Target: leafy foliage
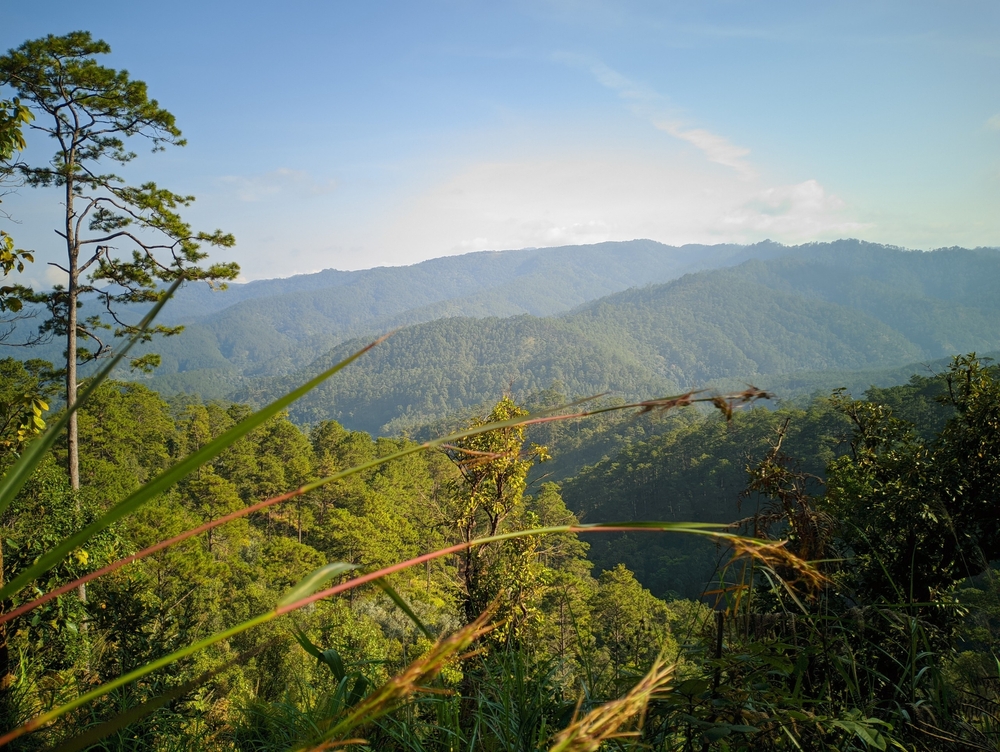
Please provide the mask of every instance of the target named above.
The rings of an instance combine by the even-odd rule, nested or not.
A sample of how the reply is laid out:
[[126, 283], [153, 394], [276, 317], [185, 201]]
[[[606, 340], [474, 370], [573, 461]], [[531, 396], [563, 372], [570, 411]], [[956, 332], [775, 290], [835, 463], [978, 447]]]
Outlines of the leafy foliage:
[[[888, 406], [846, 400], [841, 406], [856, 425], [851, 454], [832, 466], [828, 498], [831, 512], [850, 523], [844, 530], [844, 539], [858, 561], [856, 585], [867, 595], [927, 602], [965, 578], [980, 574], [1000, 553], [996, 511], [991, 507], [998, 496], [997, 482], [1000, 458], [1000, 388], [995, 369], [986, 366], [973, 356], [956, 358], [951, 370], [938, 382], [942, 388], [939, 399], [953, 415], [933, 439], [920, 439], [907, 422], [895, 417]], [[897, 592], [886, 589], [887, 580]]]

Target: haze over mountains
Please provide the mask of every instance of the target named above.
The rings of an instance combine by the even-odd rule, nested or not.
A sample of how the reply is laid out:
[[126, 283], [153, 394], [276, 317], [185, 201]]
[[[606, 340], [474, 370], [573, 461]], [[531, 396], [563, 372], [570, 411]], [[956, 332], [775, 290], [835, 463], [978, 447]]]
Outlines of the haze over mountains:
[[411, 266], [316, 274], [237, 285], [221, 294], [189, 286], [167, 308], [167, 321], [188, 325], [183, 335], [154, 342], [164, 361], [149, 384], [162, 391], [261, 402], [278, 396], [387, 331], [402, 327], [393, 337], [292, 407], [292, 418], [309, 423], [333, 417], [348, 426], [376, 433], [410, 428], [492, 400], [509, 387], [522, 397], [556, 383], [569, 396], [610, 391], [624, 397], [647, 397], [710, 384], [734, 388], [748, 382], [789, 395], [838, 384], [862, 389], [871, 383], [895, 383], [927, 361], [969, 351], [987, 352], [1000, 349], [1000, 251], [989, 249], [916, 252], [850, 240], [790, 247], [773, 244], [669, 247], [647, 240], [586, 246], [479, 253], [436, 259]]
[[[233, 372], [246, 376], [281, 374], [301, 369], [305, 353], [315, 357], [349, 337], [379, 335], [402, 326], [453, 316], [554, 315], [599, 297], [637, 285], [671, 280], [691, 271], [718, 266], [745, 258], [746, 248], [732, 245], [670, 247], [646, 240], [585, 246], [476, 253], [435, 259], [410, 266], [377, 268], [351, 272], [328, 270], [314, 274], [235, 285], [223, 293], [213, 293], [203, 286], [187, 286], [166, 313], [166, 320], [189, 325], [184, 343], [161, 342], [157, 347], [165, 359], [160, 374], [232, 367]], [[770, 244], [760, 244], [759, 253], [774, 252]]]

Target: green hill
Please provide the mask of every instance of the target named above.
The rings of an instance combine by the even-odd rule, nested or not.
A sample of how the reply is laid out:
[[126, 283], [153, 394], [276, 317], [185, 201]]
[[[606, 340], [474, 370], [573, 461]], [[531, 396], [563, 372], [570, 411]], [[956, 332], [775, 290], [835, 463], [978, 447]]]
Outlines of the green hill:
[[[626, 398], [655, 395], [708, 384], [794, 383], [790, 376], [804, 372], [872, 372], [970, 350], [989, 351], [1000, 348], [1000, 258], [998, 252], [955, 250], [920, 253], [849, 241], [792, 248], [783, 256], [685, 276], [667, 284], [625, 290], [556, 317], [521, 316], [505, 319], [444, 318], [406, 328], [293, 407], [293, 418], [306, 423], [332, 417], [352, 427], [375, 432], [413, 427], [458, 410], [490, 401], [509, 387], [524, 396], [560, 381], [570, 396], [610, 392]], [[342, 344], [306, 368], [284, 377], [257, 380], [232, 393], [235, 398], [259, 402], [277, 395], [362, 346], [366, 340], [357, 339]], [[812, 391], [808, 382], [799, 384], [800, 391]]]
[[[521, 394], [537, 391], [559, 380], [572, 394], [594, 394], [607, 391], [648, 394], [673, 391], [677, 387], [630, 351], [588, 337], [574, 330], [564, 319], [521, 316], [505, 319], [448, 318], [404, 329], [291, 407], [293, 420], [307, 424], [330, 418], [372, 434], [421, 425], [459, 410], [485, 403], [512, 387]], [[300, 373], [254, 381], [232, 395], [237, 401], [263, 402], [294, 387], [310, 374], [326, 369], [368, 342], [355, 339], [334, 349]]]
[[[403, 326], [452, 316], [550, 316], [630, 286], [674, 279], [684, 273], [742, 259], [748, 248], [734, 245], [669, 247], [647, 239], [585, 246], [478, 253], [435, 259], [405, 267], [383, 267], [355, 272], [330, 270], [313, 275], [235, 285], [224, 293], [213, 293], [202, 287], [187, 287], [169, 309], [166, 321], [188, 325], [185, 337], [157, 342], [153, 348], [164, 358], [159, 374], [165, 376], [216, 368], [235, 376], [275, 375], [293, 372], [348, 338], [380, 334]], [[190, 378], [180, 377], [160, 383], [201, 388], [201, 373]], [[765, 244], [756, 251], [764, 254], [772, 244]]]

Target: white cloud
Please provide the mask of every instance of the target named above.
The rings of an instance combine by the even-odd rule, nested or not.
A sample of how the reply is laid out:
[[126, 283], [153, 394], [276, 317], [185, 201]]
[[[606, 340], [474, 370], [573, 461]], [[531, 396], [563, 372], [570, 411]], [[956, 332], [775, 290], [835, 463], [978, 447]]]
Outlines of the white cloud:
[[854, 234], [868, 226], [853, 220], [846, 216], [846, 205], [839, 197], [827, 193], [821, 184], [814, 179], [797, 184], [769, 188], [759, 192], [723, 218], [723, 224], [737, 232], [764, 235], [790, 241], [810, 240], [832, 235]]
[[685, 130], [679, 123], [666, 121], [656, 123], [657, 128], [666, 132], [675, 137], [691, 144], [703, 152], [705, 156], [709, 161], [729, 167], [735, 170], [743, 177], [748, 179], [755, 177], [755, 172], [748, 162], [743, 158], [750, 154], [749, 149], [735, 145], [723, 137], [702, 129], [691, 129]]
[[68, 282], [68, 274], [61, 269], [51, 264], [46, 264], [42, 275], [45, 282], [44, 287], [49, 288], [57, 284], [66, 285]]
[[986, 127], [992, 130], [996, 130], [1000, 131], [1000, 112], [990, 117], [986, 122]]
[[599, 84], [617, 93], [620, 98], [627, 103], [635, 115], [648, 118], [655, 107], [664, 107], [665, 99], [661, 94], [651, 87], [631, 79], [597, 59], [573, 53], [559, 52], [552, 55], [555, 61], [588, 71]]
[[475, 163], [415, 197], [393, 214], [397, 217], [375, 244], [382, 263], [407, 263], [413, 259], [479, 250], [581, 244], [646, 237], [670, 244], [736, 242], [752, 242], [768, 238], [787, 243], [852, 234], [862, 228], [843, 201], [829, 193], [814, 179], [797, 184], [763, 188], [754, 181], [735, 180], [720, 171], [705, 170], [704, 163], [690, 154], [652, 156], [644, 153], [570, 155], [559, 159]]
[[336, 182], [332, 180], [318, 181], [305, 171], [283, 168], [279, 168], [270, 172], [256, 175], [237, 175], [220, 177], [220, 182], [233, 188], [239, 200], [247, 202], [257, 202], [273, 198], [282, 194], [289, 194], [293, 196], [311, 196], [327, 194], [336, 190]]
[[68, 275], [56, 266], [46, 262], [42, 262], [36, 253], [36, 263], [27, 265], [22, 273], [12, 272], [11, 278], [15, 282], [37, 290], [42, 289], [47, 290], [58, 284], [65, 286], [68, 280]]
[[554, 56], [556, 60], [588, 69], [600, 84], [614, 91], [627, 103], [634, 114], [648, 120], [655, 128], [698, 148], [709, 161], [731, 168], [747, 179], [753, 178], [756, 172], [744, 158], [750, 154], [749, 149], [734, 144], [723, 136], [711, 132], [703, 128], [687, 127], [678, 120], [662, 113], [665, 98], [653, 89], [629, 78], [600, 61], [566, 53], [561, 53]]

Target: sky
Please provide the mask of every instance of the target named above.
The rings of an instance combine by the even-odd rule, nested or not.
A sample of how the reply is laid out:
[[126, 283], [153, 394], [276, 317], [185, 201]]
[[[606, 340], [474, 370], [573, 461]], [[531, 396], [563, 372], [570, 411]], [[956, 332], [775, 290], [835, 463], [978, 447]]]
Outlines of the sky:
[[[670, 244], [775, 241], [789, 244], [852, 237], [911, 248], [1000, 246], [1000, 2], [803, 2], [573, 0], [388, 2], [175, 0], [170, 3], [48, 1], [19, 4], [0, 29], [0, 50], [43, 36], [84, 29], [112, 45], [102, 64], [129, 70], [176, 119], [189, 145], [154, 154], [143, 150], [123, 175], [136, 183], [151, 181], [198, 199], [183, 215], [198, 229], [232, 231], [238, 244], [212, 258], [238, 261], [247, 281], [316, 271], [405, 264], [465, 252], [649, 238]], [[59, 198], [52, 192], [24, 188], [2, 199], [8, 231], [40, 258], [30, 274], [37, 283], [57, 281], [58, 273], [43, 262], [58, 258]], [[32, 137], [23, 159], [44, 162], [51, 154], [50, 142]]]

